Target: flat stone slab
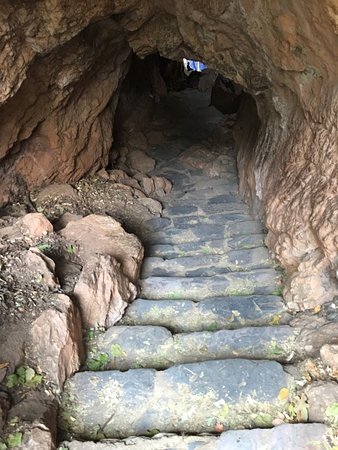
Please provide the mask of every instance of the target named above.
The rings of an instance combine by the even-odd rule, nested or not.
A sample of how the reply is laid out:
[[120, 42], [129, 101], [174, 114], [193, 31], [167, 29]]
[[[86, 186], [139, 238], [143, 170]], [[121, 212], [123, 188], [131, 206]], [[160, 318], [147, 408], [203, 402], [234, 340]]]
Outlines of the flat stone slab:
[[162, 369], [170, 367], [175, 364], [198, 362], [209, 360], [238, 358], [275, 360], [281, 362], [289, 362], [296, 352], [296, 343], [297, 331], [289, 326], [257, 327], [244, 328], [233, 330], [205, 331], [180, 334], [173, 334], [164, 327], [147, 325], [149, 326], [122, 326], [112, 327], [105, 332], [97, 334], [90, 342], [87, 353], [87, 367], [92, 370], [93, 366], [99, 370], [106, 370], [110, 369], [125, 370], [136, 368], [149, 368]]
[[179, 244], [197, 241], [204, 241], [210, 239], [226, 239], [234, 236], [258, 234], [264, 231], [262, 224], [258, 221], [246, 221], [244, 222], [232, 222], [227, 224], [221, 223], [201, 223], [194, 225], [185, 224], [172, 228], [167, 228], [162, 231], [150, 231], [146, 234], [142, 235], [143, 240], [148, 244], [160, 243], [165, 244]]
[[255, 235], [243, 236], [237, 236], [232, 238], [215, 240], [196, 241], [178, 245], [172, 244], [153, 244], [146, 247], [146, 252], [147, 256], [154, 256], [163, 257], [166, 259], [176, 258], [184, 256], [214, 255], [221, 255], [230, 253], [231, 250], [238, 250], [255, 248], [264, 246], [264, 240], [266, 236], [262, 234], [253, 234]]
[[[174, 187], [172, 192], [164, 200], [166, 207], [170, 207], [181, 206], [192, 204], [197, 206], [203, 210], [207, 205], [215, 204], [220, 205], [226, 209], [226, 205], [230, 205], [230, 209], [235, 206], [248, 210], [248, 206], [242, 201], [240, 197], [235, 195], [231, 193], [227, 193], [225, 188], [222, 195], [211, 195], [207, 197], [199, 197], [198, 195], [199, 191], [198, 190], [185, 193], [183, 192], [183, 196], [179, 190], [176, 195]], [[189, 195], [190, 196], [195, 194], [196, 192], [196, 198], [183, 197]]]
[[141, 291], [142, 297], [146, 299], [171, 299], [175, 300], [179, 299], [200, 300], [213, 297], [251, 295], [278, 295], [281, 287], [281, 281], [280, 276], [274, 269], [259, 269], [249, 272], [241, 272], [229, 273], [208, 277], [150, 277], [140, 281]]
[[182, 200], [180, 201], [175, 201], [170, 204], [166, 203], [163, 212], [163, 216], [171, 218], [175, 216], [180, 216], [189, 214], [194, 213], [198, 213], [211, 214], [216, 213], [235, 212], [244, 213], [250, 211], [247, 205], [237, 202], [218, 204], [213, 204], [196, 202], [192, 202], [192, 200]]
[[60, 408], [60, 428], [81, 439], [97, 440], [104, 438], [120, 438], [136, 435], [152, 435], [156, 432], [187, 433], [196, 434], [215, 431], [215, 426], [219, 424], [231, 429], [250, 428], [257, 426], [271, 427], [280, 412], [288, 409], [288, 401], [281, 393], [288, 392], [290, 397], [295, 383], [292, 377], [286, 374], [279, 363], [272, 361], [253, 361], [236, 359], [177, 365], [163, 371], [156, 371], [152, 369], [135, 369], [127, 371], [79, 372], [66, 381]]
[[184, 216], [178, 216], [171, 218], [164, 217], [162, 219], [171, 220], [174, 226], [181, 226], [182, 224], [189, 225], [194, 225], [200, 223], [225, 223], [229, 222], [231, 223], [235, 221], [238, 222], [249, 221], [253, 220], [251, 215], [247, 213], [243, 213], [225, 212], [226, 213], [204, 214], [195, 214]]
[[[233, 201], [243, 202], [241, 197], [239, 196], [238, 191], [239, 191], [238, 180], [233, 175], [232, 180], [226, 179], [221, 184], [202, 188], [198, 187], [198, 183], [193, 185], [188, 189], [184, 188], [184, 197], [177, 197], [180, 198], [190, 198], [195, 200], [206, 199], [214, 198], [220, 195], [230, 197], [224, 197], [228, 200]], [[176, 194], [175, 190], [172, 190], [173, 194]]]
[[212, 255], [186, 256], [182, 252], [180, 258], [164, 259], [157, 257], [148, 257], [143, 260], [141, 274], [141, 278], [153, 276], [186, 276], [190, 277], [201, 276], [211, 276], [228, 272], [249, 271], [255, 269], [268, 268], [273, 266], [273, 261], [267, 249], [263, 247], [258, 248], [233, 251], [225, 255]]
[[225, 329], [235, 329], [247, 326], [257, 326], [287, 324], [291, 317], [285, 310], [283, 299], [277, 296], [238, 296], [236, 297], [224, 297], [207, 299], [196, 302], [189, 300], [153, 300], [137, 299], [128, 306], [125, 314], [117, 325], [154, 325], [163, 326], [176, 333]]
[[283, 424], [271, 429], [233, 430], [224, 432], [219, 436], [206, 435], [192, 436], [181, 436], [170, 434], [158, 434], [151, 438], [141, 437], [131, 437], [120, 441], [99, 443], [75, 441], [62, 443], [59, 448], [66, 447], [70, 450], [109, 450], [113, 449], [120, 450], [126, 449], [139, 450], [225, 450], [307, 450], [316, 450], [325, 449], [326, 441], [325, 434], [328, 430], [326, 425], [319, 423], [311, 423], [309, 424]]

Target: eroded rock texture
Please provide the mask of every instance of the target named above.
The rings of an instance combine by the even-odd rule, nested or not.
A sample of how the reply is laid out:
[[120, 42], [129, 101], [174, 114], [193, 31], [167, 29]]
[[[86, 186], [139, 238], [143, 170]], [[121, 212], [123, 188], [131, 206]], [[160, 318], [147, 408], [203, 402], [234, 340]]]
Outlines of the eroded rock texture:
[[288, 278], [285, 294], [288, 304], [296, 308], [313, 307], [330, 299], [336, 291], [334, 272], [337, 266], [337, 158], [337, 49], [338, 9], [334, 0], [284, 2], [280, 0], [269, 2], [245, 0], [233, 1], [170, 0], [122, 1], [99, 0], [94, 3], [85, 1], [41, 0], [32, 6], [23, 0], [3, 1], [0, 8], [1, 66], [0, 110], [1, 202], [5, 202], [21, 187], [30, 187], [53, 181], [64, 182], [78, 179], [85, 174], [94, 172], [107, 163], [112, 139], [113, 120], [121, 82], [127, 72], [130, 48], [143, 57], [158, 51], [168, 58], [179, 59], [184, 56], [205, 61], [209, 66], [242, 86], [251, 97], [242, 105], [237, 130], [238, 157], [242, 192], [258, 213], [265, 216], [269, 232], [268, 243], [287, 270]]

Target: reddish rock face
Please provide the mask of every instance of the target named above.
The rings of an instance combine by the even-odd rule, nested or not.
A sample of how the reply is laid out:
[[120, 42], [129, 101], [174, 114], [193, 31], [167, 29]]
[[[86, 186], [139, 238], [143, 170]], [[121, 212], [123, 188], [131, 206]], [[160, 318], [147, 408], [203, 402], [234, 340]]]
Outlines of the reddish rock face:
[[1, 128], [0, 147], [1, 168], [0, 202], [5, 204], [18, 190], [52, 182], [66, 182], [77, 179], [106, 165], [112, 140], [113, 120], [121, 81], [127, 72], [130, 47], [141, 57], [158, 51], [168, 58], [179, 59], [184, 56], [202, 60], [211, 68], [242, 86], [251, 97], [251, 109], [240, 113], [241, 132], [237, 134], [238, 158], [242, 193], [259, 214], [264, 215], [269, 230], [268, 243], [287, 270], [286, 298], [289, 305], [297, 309], [310, 308], [331, 298], [336, 293], [338, 161], [336, 121], [338, 100], [337, 91], [337, 36], [338, 28], [337, 9], [331, 0], [289, 2], [287, 9], [283, 0], [270, 2], [242, 0], [237, 2], [184, 0], [179, 2], [137, 1], [113, 2], [109, 0], [71, 2], [42, 0], [32, 6], [27, 2], [5, 0], [0, 5], [1, 35], [2, 46], [1, 51], [0, 124]]

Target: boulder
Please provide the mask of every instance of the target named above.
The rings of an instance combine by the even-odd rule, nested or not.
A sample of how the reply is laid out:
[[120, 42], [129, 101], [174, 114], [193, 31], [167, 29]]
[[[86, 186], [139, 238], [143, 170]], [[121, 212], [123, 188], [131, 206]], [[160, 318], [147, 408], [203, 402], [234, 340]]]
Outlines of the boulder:
[[330, 418], [327, 413], [327, 408], [335, 404], [338, 404], [338, 387], [337, 383], [333, 382], [315, 381], [306, 387], [305, 392], [307, 396], [307, 400], [309, 409], [309, 422], [323, 422], [331, 419]]
[[114, 257], [107, 255], [92, 255], [85, 263], [82, 272], [74, 289], [74, 297], [75, 297], [80, 309], [84, 328], [109, 327], [120, 319], [128, 303], [136, 297], [137, 291], [135, 286], [123, 272], [121, 269], [121, 265]]
[[54, 307], [43, 311], [37, 319], [32, 324], [29, 333], [26, 354], [42, 371], [48, 379], [61, 387], [66, 379], [79, 369], [83, 356], [82, 333], [82, 327], [80, 315], [78, 310], [67, 296], [62, 294], [55, 294], [52, 300]]
[[21, 230], [24, 235], [28, 235], [31, 238], [39, 238], [45, 236], [49, 233], [53, 232], [53, 226], [43, 214], [39, 213], [29, 213], [22, 217], [16, 222], [15, 226]]
[[57, 288], [57, 281], [55, 275], [55, 262], [43, 253], [37, 248], [30, 248], [27, 252], [25, 256], [24, 262], [27, 270], [31, 273], [32, 279], [44, 285], [52, 290]]
[[338, 373], [338, 345], [332, 345], [326, 344], [321, 348], [320, 353], [321, 358], [324, 363], [325, 364], [333, 369]]
[[129, 150], [127, 161], [128, 167], [130, 167], [133, 171], [140, 172], [146, 174], [150, 172], [154, 169], [156, 164], [155, 160], [147, 155], [143, 150], [137, 149], [132, 149], [134, 150]]
[[[70, 222], [65, 228], [60, 231], [62, 237], [76, 246], [78, 250], [78, 255], [84, 263], [95, 254], [106, 255], [113, 256], [120, 264], [121, 270], [133, 283], [137, 280], [139, 275], [140, 267], [143, 257], [143, 248], [141, 243], [137, 237], [128, 233], [124, 230], [119, 222], [108, 216], [102, 216], [93, 214], [76, 221]], [[139, 199], [142, 200], [151, 200], [149, 199]]]

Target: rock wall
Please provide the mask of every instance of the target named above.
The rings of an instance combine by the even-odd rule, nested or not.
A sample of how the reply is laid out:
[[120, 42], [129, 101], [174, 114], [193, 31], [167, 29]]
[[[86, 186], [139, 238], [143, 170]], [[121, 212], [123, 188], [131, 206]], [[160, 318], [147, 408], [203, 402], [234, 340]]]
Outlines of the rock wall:
[[[23, 67], [17, 67], [19, 56], [12, 63], [15, 67], [3, 65], [3, 77], [6, 81], [1, 87], [0, 97], [2, 101], [0, 112], [0, 126], [2, 131], [0, 141], [0, 157], [2, 161], [0, 170], [1, 182], [0, 202], [5, 203], [16, 191], [53, 181], [66, 181], [77, 180], [82, 176], [96, 171], [108, 163], [108, 155], [112, 140], [113, 117], [117, 102], [117, 94], [120, 82], [124, 77], [128, 67], [130, 50], [121, 35], [121, 29], [114, 21], [107, 19], [88, 25], [84, 30], [78, 29], [72, 31], [71, 25], [78, 15], [84, 22], [83, 26], [87, 25], [89, 18], [85, 21], [82, 16], [96, 11], [87, 11], [77, 8], [72, 16], [55, 18], [53, 13], [49, 11], [51, 23], [45, 24], [46, 18], [38, 16], [39, 11], [24, 10], [27, 15], [32, 14], [32, 23], [25, 24], [35, 29], [36, 35], [29, 37], [29, 29], [25, 30], [22, 23], [13, 24], [9, 16], [8, 21], [12, 26], [12, 42], [7, 34], [1, 38], [6, 38], [11, 42], [2, 50], [4, 62], [8, 62], [8, 56], [15, 52], [25, 58], [25, 49], [29, 42], [36, 54], [31, 59], [27, 58]], [[41, 16], [45, 13], [42, 3], [51, 8], [50, 3], [64, 3], [62, 2], [41, 2]], [[68, 7], [59, 13], [70, 14]], [[20, 37], [26, 44], [16, 42]], [[2, 15], [1, 22], [6, 20]], [[54, 15], [58, 15], [57, 7]]]
[[[202, 60], [225, 76], [242, 85], [255, 101], [258, 117], [252, 108], [251, 128], [238, 135], [239, 163], [242, 192], [255, 209], [264, 215], [269, 230], [268, 243], [287, 270], [287, 284], [285, 295], [289, 305], [296, 308], [313, 307], [331, 298], [337, 292], [334, 274], [337, 267], [337, 214], [338, 172], [337, 129], [338, 9], [335, 1], [275, 0], [268, 2], [247, 0], [231, 1], [212, 0], [152, 1], [144, 2], [99, 0], [93, 4], [83, 1], [41, 0], [32, 7], [24, 0], [3, 1], [0, 8], [1, 61], [0, 122], [1, 128], [0, 155], [2, 159], [1, 178], [1, 203], [7, 201], [20, 185], [29, 187], [53, 180], [60, 181], [74, 180], [106, 164], [112, 137], [112, 122], [120, 82], [127, 71], [129, 46], [141, 57], [157, 51], [171, 59], [186, 57]], [[244, 141], [244, 136], [250, 136], [251, 145]]]

